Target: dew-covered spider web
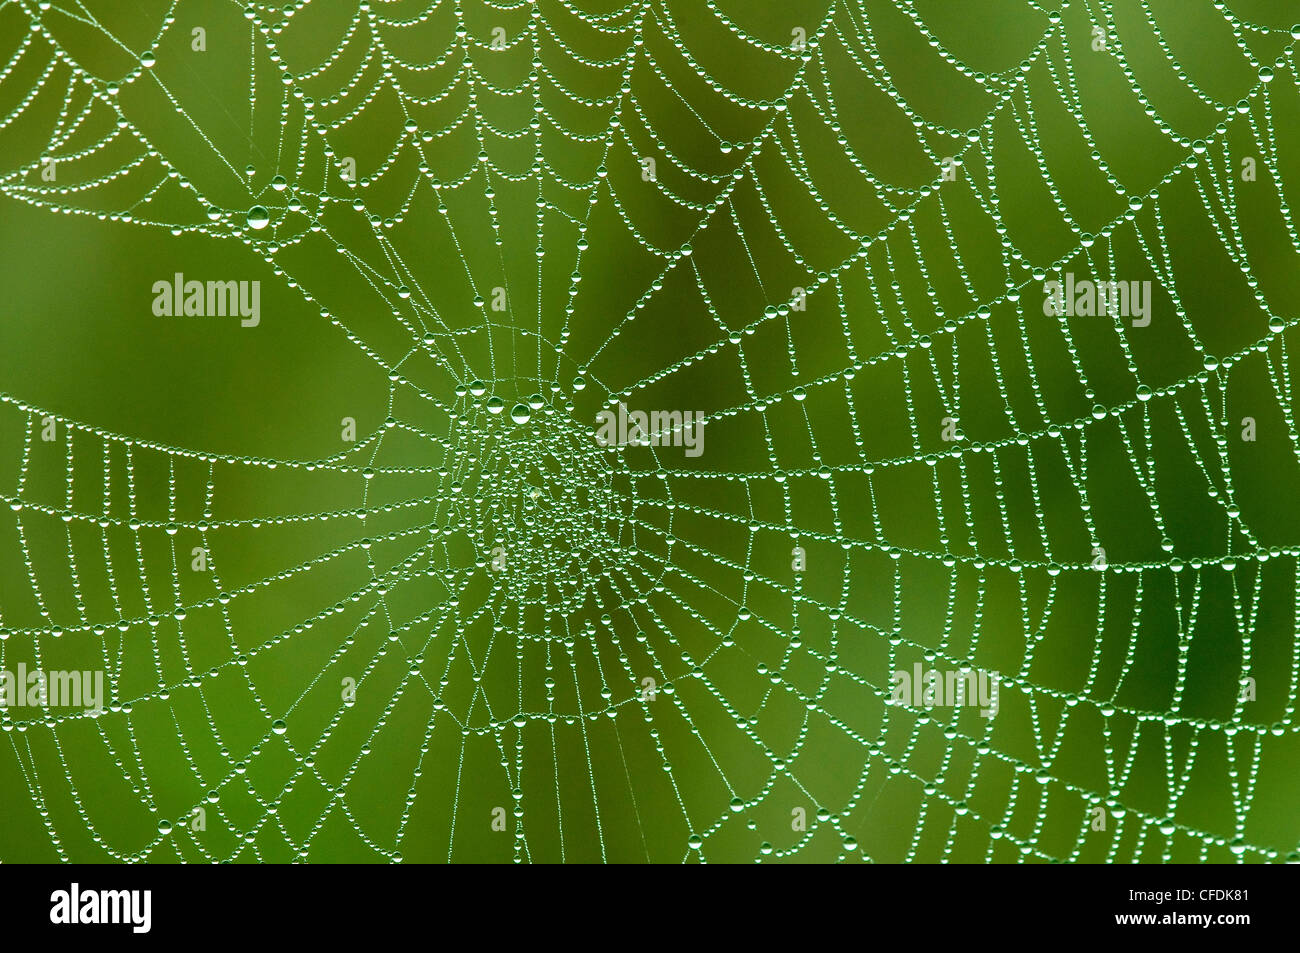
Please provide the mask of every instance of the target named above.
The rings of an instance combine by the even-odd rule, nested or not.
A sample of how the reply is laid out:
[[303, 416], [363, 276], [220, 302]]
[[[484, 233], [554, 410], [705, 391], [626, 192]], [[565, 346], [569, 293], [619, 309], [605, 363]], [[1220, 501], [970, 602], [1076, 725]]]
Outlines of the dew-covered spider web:
[[[567, 0], [253, 3], [10, 0], [0, 4], [0, 213], [5, 294], [0, 385], [0, 670], [102, 671], [105, 707], [3, 707], [0, 861], [1252, 862], [1297, 859], [1300, 525], [1293, 324], [1300, 305], [1298, 3], [1275, 0]], [[893, 697], [895, 674], [927, 670], [996, 674], [998, 710]], [[260, 283], [258, 315], [221, 314], [157, 310], [173, 281]], [[1051, 314], [1049, 282], [1131, 286], [1125, 310]], [[604, 413], [662, 412], [643, 443], [596, 440]]]

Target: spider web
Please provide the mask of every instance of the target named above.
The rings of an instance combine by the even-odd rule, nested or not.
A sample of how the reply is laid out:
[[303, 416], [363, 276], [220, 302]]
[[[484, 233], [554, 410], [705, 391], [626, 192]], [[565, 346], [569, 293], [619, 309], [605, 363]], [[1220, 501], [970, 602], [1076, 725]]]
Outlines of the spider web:
[[[1267, 861], [1296, 858], [1297, 520], [1284, 498], [1300, 453], [1290, 374], [1296, 231], [1286, 190], [1297, 101], [1290, 4], [1090, 2], [649, 2], [145, 4], [22, 1], [0, 4], [0, 185], [7, 200], [112, 226], [235, 244], [385, 381], [374, 425], [314, 456], [260, 456], [168, 441], [0, 394], [0, 435], [10, 467], [0, 668], [101, 668], [110, 694], [104, 713], [0, 709], [11, 765], [45, 840], [8, 842], [3, 860], [1023, 861]], [[1000, 673], [999, 712], [891, 704], [891, 674], [919, 665]], [[1043, 283], [1066, 275], [1153, 283], [1152, 319], [1044, 316]], [[594, 440], [596, 413], [618, 407], [701, 411], [702, 453], [673, 445], [604, 447]], [[204, 26], [214, 51], [196, 51], [193, 25]]]

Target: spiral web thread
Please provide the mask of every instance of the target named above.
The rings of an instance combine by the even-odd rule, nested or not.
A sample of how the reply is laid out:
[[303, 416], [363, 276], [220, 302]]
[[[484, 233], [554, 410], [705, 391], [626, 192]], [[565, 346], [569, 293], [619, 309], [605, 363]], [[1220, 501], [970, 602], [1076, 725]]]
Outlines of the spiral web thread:
[[[1295, 115], [1294, 32], [1197, 0], [1235, 79], [1198, 76], [1164, 25], [1183, 11], [1169, 0], [1020, 3], [1014, 17], [1031, 40], [1002, 72], [979, 73], [952, 51], [967, 43], [931, 29], [933, 1], [834, 0], [755, 18], [745, 4], [514, 2], [367, 3], [336, 20], [331, 50], [307, 58], [296, 29], [323, 3], [157, 5], [155, 37], [123, 39], [97, 3], [3, 3], [2, 133], [23, 126], [0, 179], [6, 199], [130, 228], [239, 241], [389, 379], [387, 421], [321, 460], [245, 457], [114, 433], [4, 393], [0, 428], [18, 455], [5, 543], [19, 548], [26, 578], [5, 578], [0, 667], [52, 666], [60, 644], [90, 645], [113, 693], [106, 713], [0, 714], [16, 766], [59, 860], [330, 860], [321, 832], [341, 828], [375, 861], [426, 856], [419, 818], [442, 831], [446, 860], [1282, 860], [1296, 845], [1249, 827], [1262, 775], [1283, 769], [1297, 733], [1296, 546], [1255, 535], [1234, 486], [1227, 401], [1231, 373], [1262, 368], [1295, 455], [1289, 318], [1251, 262], [1265, 247], [1300, 254], [1288, 197], [1285, 119]], [[189, 48], [188, 23], [246, 20], [251, 128], [268, 104], [279, 117], [279, 139], [247, 175], [190, 114], [166, 67]], [[1187, 312], [1173, 205], [1193, 202], [1247, 291], [1230, 346], [1210, 346]], [[595, 409], [662, 406], [708, 376], [735, 386], [703, 398], [705, 451], [696, 461], [675, 448], [600, 449], [592, 439]], [[1118, 277], [1117, 254], [1145, 262], [1158, 287], [1152, 329], [1114, 319], [1043, 317], [1041, 282], [1064, 272]], [[923, 656], [930, 666], [1000, 668], [1002, 711], [987, 721], [971, 710], [889, 706], [890, 676]], [[211, 199], [126, 102], [138, 84], [161, 96], [247, 194], [246, 204]], [[238, 615], [240, 603], [359, 558], [366, 578], [282, 631], [260, 631]], [[1089, 456], [1116, 445], [1156, 551], [1107, 539]], [[338, 544], [256, 575], [222, 557], [227, 535], [287, 533], [318, 523], [340, 532]], [[1228, 599], [1236, 651], [1213, 706], [1186, 690], [1200, 612]], [[226, 484], [271, 484], [288, 473], [336, 494], [335, 509], [218, 515]], [[1157, 175], [1124, 174], [1103, 128], [1118, 82], [1145, 112], [1150, 152], [1173, 157]], [[1124, 699], [1161, 594], [1178, 624], [1163, 704]], [[1039, 676], [1035, 667], [1069, 585], [1092, 594], [1073, 671]], [[69, 735], [115, 764], [119, 793], [157, 829], [128, 835], [81, 778]], [[328, 308], [298, 268], [300, 247], [359, 279], [371, 296], [371, 314]], [[626, 257], [627, 308], [604, 318], [583, 309], [600, 235]], [[410, 790], [388, 789], [384, 824], [359, 814], [374, 744], [407, 750]], [[649, 370], [631, 374], [663, 288], [688, 289], [695, 305]], [[1169, 515], [1193, 495], [1216, 510], [1223, 529], [1216, 552], [1181, 551]], [[325, 647], [284, 704], [257, 674], [257, 661], [301, 642]], [[249, 744], [226, 737], [206, 694], [223, 677], [242, 684], [258, 736]], [[188, 784], [155, 790], [145, 720], [173, 729]], [[915, 107], [931, 84], [984, 104], [967, 128], [951, 128]], [[496, 246], [422, 273], [415, 228], [456, 244], [472, 233]], [[989, 655], [982, 618], [993, 600], [1014, 600], [1016, 651]], [[1181, 804], [1197, 771], [1213, 774], [1228, 796], [1220, 815], [1186, 817]], [[1069, 240], [1031, 235], [1002, 206], [1041, 199]], [[167, 472], [166, 518], [147, 518], [134, 486], [143, 463]], [[469, 750], [490, 754], [498, 800], [461, 797]], [[872, 128], [906, 134], [907, 176], [851, 126], [865, 112]], [[358, 698], [321, 720], [295, 718], [305, 698], [329, 694], [351, 674]], [[1283, 660], [1256, 701], [1236, 692], [1265, 640]], [[1281, 209], [1268, 234], [1249, 234], [1237, 215], [1247, 187]], [[186, 620], [220, 619], [222, 657], [200, 663]], [[1140, 336], [1157, 328], [1181, 347], [1178, 370], [1152, 366]], [[320, 752], [358, 718], [367, 719], [345, 761], [325, 770]], [[341, 163], [365, 139], [394, 146], [349, 181]], [[274, 786], [250, 781], [259, 760], [288, 754], [290, 767]], [[1049, 350], [1080, 385], [1065, 396], [1039, 367]], [[1197, 101], [1171, 122], [1153, 105], [1174, 87]], [[928, 513], [890, 514], [905, 485], [932, 499]], [[922, 635], [908, 615], [919, 591], [943, 630]], [[925, 67], [895, 65], [898, 36], [927, 49]], [[191, 544], [211, 558], [206, 591], [187, 577]], [[1104, 338], [1123, 370], [1104, 379], [1089, 357]], [[1161, 428], [1177, 432], [1169, 477], [1155, 466]], [[492, 58], [533, 66], [518, 85], [502, 85]], [[1132, 67], [1128, 49], [1157, 49], [1163, 75]], [[1129, 796], [1135, 773], [1158, 775], [1160, 798]], [[36, 526], [65, 538], [61, 555], [29, 544]], [[1045, 138], [1047, 122], [1077, 145], [1069, 163]], [[911, 449], [887, 450], [877, 417], [896, 425]], [[1074, 763], [1058, 770], [1071, 725], [1083, 720]], [[532, 288], [519, 288], [517, 260], [536, 251]], [[216, 739], [220, 769], [198, 754], [197, 731]], [[123, 694], [123, 674], [142, 665], [152, 682]], [[418, 591], [422, 612], [389, 610], [401, 592]], [[499, 803], [509, 830], [480, 839]], [[940, 415], [962, 422], [957, 440], [941, 439]], [[865, 404], [873, 380], [900, 399]], [[912, 543], [911, 519], [931, 525], [931, 540]], [[1258, 159], [1258, 182], [1238, 175], [1245, 155]], [[269, 209], [269, 228], [250, 226], [253, 205]], [[43, 158], [58, 160], [58, 182], [41, 179]], [[533, 234], [501, 224], [524, 210]], [[210, 815], [206, 832], [188, 824], [196, 806]], [[791, 569], [793, 546], [807, 550], [807, 570]], [[582, 159], [552, 164], [559, 142]], [[491, 307], [499, 279], [511, 308]], [[409, 119], [393, 129], [382, 103]], [[576, 74], [600, 96], [569, 89]]]

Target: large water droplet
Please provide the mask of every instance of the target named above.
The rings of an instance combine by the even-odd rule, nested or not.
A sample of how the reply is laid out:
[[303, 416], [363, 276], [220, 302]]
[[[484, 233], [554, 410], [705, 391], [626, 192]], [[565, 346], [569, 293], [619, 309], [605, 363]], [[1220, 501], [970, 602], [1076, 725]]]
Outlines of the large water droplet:
[[516, 404], [511, 411], [511, 419], [517, 424], [523, 424], [529, 421], [531, 414], [529, 407], [524, 404]]
[[266, 227], [270, 221], [270, 215], [268, 210], [264, 207], [259, 205], [249, 209], [247, 215], [247, 223], [249, 227], [260, 230]]

